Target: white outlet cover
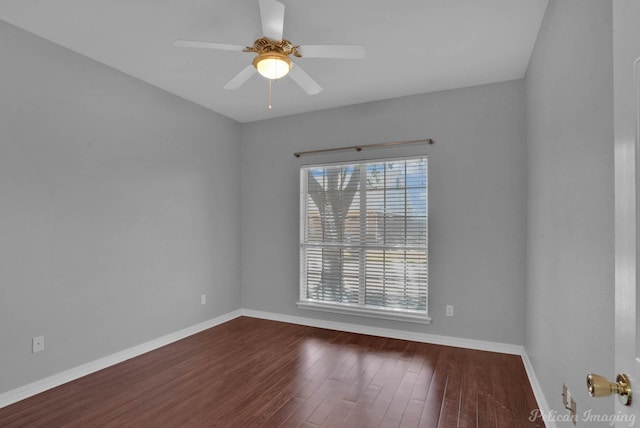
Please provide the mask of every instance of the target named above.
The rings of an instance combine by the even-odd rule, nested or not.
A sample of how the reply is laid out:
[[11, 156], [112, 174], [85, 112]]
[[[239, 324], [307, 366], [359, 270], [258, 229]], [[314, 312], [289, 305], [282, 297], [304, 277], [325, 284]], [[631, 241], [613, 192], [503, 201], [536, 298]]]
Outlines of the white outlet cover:
[[202, 305], [206, 304], [206, 295], [204, 294], [202, 295], [201, 296], [201, 303]]

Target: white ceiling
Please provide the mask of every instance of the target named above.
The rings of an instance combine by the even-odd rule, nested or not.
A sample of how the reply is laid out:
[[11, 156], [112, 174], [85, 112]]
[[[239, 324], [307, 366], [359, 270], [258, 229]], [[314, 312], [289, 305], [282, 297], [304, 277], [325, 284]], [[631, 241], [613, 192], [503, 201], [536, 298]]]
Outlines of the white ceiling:
[[524, 76], [548, 0], [280, 0], [285, 6], [284, 37], [295, 44], [362, 44], [367, 51], [366, 59], [357, 60], [331, 59], [293, 59], [325, 89], [317, 95], [308, 95], [287, 76], [273, 84], [273, 110], [268, 109], [268, 81], [257, 74], [238, 90], [226, 90], [222, 87], [253, 59], [252, 53], [179, 48], [172, 45], [175, 39], [200, 40], [250, 46], [261, 34], [258, 0], [1, 0], [0, 19], [10, 23], [137, 78], [241, 122], [247, 122], [291, 114], [433, 91], [518, 79]]

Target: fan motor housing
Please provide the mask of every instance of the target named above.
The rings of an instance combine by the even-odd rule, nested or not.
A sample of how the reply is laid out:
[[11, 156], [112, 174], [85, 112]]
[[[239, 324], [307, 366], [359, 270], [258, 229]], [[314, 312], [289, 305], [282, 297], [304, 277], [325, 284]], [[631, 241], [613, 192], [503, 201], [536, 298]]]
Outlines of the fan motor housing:
[[259, 54], [274, 53], [280, 54], [286, 56], [293, 55], [296, 57], [303, 57], [298, 51], [299, 46], [295, 46], [289, 41], [285, 39], [278, 41], [263, 37], [255, 41], [252, 47], [247, 47], [243, 50], [246, 52], [254, 52]]

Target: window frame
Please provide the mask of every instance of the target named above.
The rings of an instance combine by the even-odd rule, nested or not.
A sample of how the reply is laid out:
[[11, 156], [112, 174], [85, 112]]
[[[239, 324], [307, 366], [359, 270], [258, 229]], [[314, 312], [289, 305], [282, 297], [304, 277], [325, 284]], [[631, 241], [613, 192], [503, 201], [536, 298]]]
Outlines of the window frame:
[[[299, 186], [300, 191], [299, 200], [299, 293], [297, 305], [298, 308], [327, 312], [425, 324], [429, 324], [432, 320], [429, 316], [429, 275], [428, 238], [429, 232], [428, 209], [429, 203], [428, 154], [406, 156], [350, 160], [346, 161], [303, 164], [299, 166]], [[426, 296], [426, 307], [424, 311], [387, 307], [380, 307], [363, 304], [345, 303], [310, 300], [307, 296], [308, 285], [307, 281], [306, 262], [304, 258], [305, 248], [309, 243], [305, 241], [306, 235], [308, 208], [308, 177], [305, 176], [310, 168], [317, 168], [338, 167], [344, 165], [357, 165], [361, 167], [366, 164], [416, 160], [414, 159], [426, 159], [426, 203], [427, 209], [426, 220], [425, 252], [427, 257], [426, 266], [427, 271], [425, 288]], [[355, 247], [361, 255], [364, 249], [370, 248], [365, 241]], [[360, 199], [362, 197], [362, 184], [366, 182], [366, 176], [360, 177], [361, 181], [358, 191]], [[390, 249], [394, 249], [390, 244], [385, 245], [374, 245]], [[363, 289], [359, 286], [359, 293], [364, 293]], [[359, 210], [362, 218], [363, 214], [360, 206]], [[361, 266], [361, 275], [365, 267]]]

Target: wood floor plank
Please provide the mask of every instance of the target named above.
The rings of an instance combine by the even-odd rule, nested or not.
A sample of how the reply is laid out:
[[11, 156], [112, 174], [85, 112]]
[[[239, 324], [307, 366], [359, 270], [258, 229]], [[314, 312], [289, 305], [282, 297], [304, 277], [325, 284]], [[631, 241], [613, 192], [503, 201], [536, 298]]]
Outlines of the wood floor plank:
[[426, 401], [426, 400], [430, 387], [440, 350], [440, 347], [432, 346], [425, 346], [421, 351], [421, 355], [423, 355], [423, 362], [416, 383], [412, 392], [411, 397], [413, 400]]
[[[289, 419], [306, 400], [294, 396], [291, 400], [281, 407], [268, 418], [267, 418], [262, 426], [269, 427], [278, 427], [283, 426], [285, 422]], [[245, 424], [240, 426], [246, 426]]]
[[443, 349], [435, 363], [435, 369], [429, 387], [419, 425], [419, 427], [430, 428], [437, 427], [439, 422], [444, 400], [444, 396], [448, 379], [450, 367], [448, 363], [449, 357], [449, 349]]
[[0, 409], [0, 425], [4, 428], [93, 428], [162, 426], [171, 428], [228, 427], [374, 427], [493, 427], [545, 427], [542, 421], [529, 421], [530, 412], [538, 407], [520, 357], [328, 330], [244, 317], [239, 318]]
[[424, 401], [410, 399], [406, 407], [399, 425], [400, 428], [411, 428], [419, 426], [423, 408], [424, 406]]
[[287, 422], [286, 426], [299, 426], [306, 422], [310, 422], [308, 419], [334, 390], [339, 387], [340, 381], [333, 379], [325, 379], [296, 411]]
[[[380, 426], [386, 415], [403, 378], [403, 376], [409, 366], [409, 362], [403, 359], [399, 359], [381, 386], [381, 389], [372, 406], [367, 414], [365, 419], [362, 425], [367, 427], [372, 426]], [[403, 412], [406, 405], [406, 403], [403, 403]], [[400, 418], [396, 426], [399, 424]]]
[[381, 357], [366, 355], [361, 365], [362, 369], [358, 378], [350, 387], [343, 397], [343, 399], [354, 403], [358, 401], [364, 391], [370, 384], [373, 379], [381, 368], [384, 360]]
[[355, 403], [345, 400], [341, 400], [334, 408], [331, 413], [324, 421], [320, 426], [324, 428], [329, 428], [345, 426], [344, 423], [345, 418], [349, 415], [355, 405]]
[[386, 413], [379, 427], [398, 427], [403, 418], [405, 410], [409, 403], [411, 395], [418, 377], [418, 373], [411, 371], [411, 365], [409, 364], [399, 385], [389, 405]]
[[349, 414], [344, 420], [344, 427], [358, 427], [362, 425], [366, 418], [382, 387], [369, 384], [362, 392], [359, 399], [355, 403], [353, 408]]
[[[306, 421], [318, 425], [322, 425], [324, 422], [335, 410], [342, 403], [344, 394], [351, 385], [350, 381], [353, 377], [352, 372], [357, 372], [358, 370], [355, 364], [342, 364], [346, 367], [350, 367], [351, 369], [340, 377], [336, 377], [335, 371], [330, 377], [329, 380], [334, 380], [338, 382], [328, 393], [320, 404], [312, 413]], [[354, 406], [350, 406], [349, 410], [353, 407]]]

